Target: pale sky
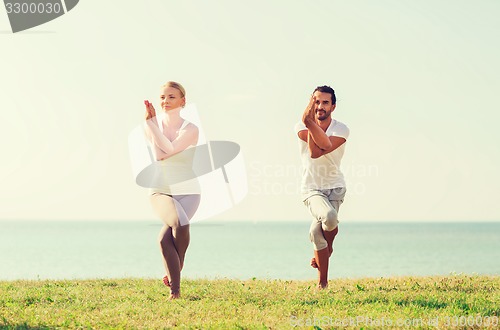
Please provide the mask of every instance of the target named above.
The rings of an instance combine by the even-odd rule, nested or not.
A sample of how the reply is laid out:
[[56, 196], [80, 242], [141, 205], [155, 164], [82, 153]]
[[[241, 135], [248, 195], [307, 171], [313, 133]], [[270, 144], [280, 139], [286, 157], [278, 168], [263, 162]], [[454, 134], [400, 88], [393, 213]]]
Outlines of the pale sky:
[[2, 161], [0, 165], [0, 219], [129, 220], [154, 219], [146, 189], [136, 186], [130, 169], [127, 141], [128, 133], [143, 121], [143, 99], [149, 99], [158, 107], [159, 87], [169, 80], [181, 82], [187, 90], [187, 101], [196, 104], [208, 140], [230, 140], [240, 144], [247, 169], [249, 191], [242, 203], [212, 219], [227, 220], [310, 220], [298, 194], [301, 169], [297, 138], [293, 131], [315, 86], [326, 84], [336, 89], [338, 103], [333, 117], [347, 124], [351, 132], [342, 164], [349, 190], [340, 211], [340, 221], [500, 221], [498, 201], [500, 183], [499, 118], [500, 56], [500, 2], [494, 0], [468, 1], [435, 0], [327, 1], [216, 1], [178, 1], [110, 2], [83, 0], [65, 16], [24, 32], [12, 34], [6, 12], [0, 15], [0, 41], [2, 52], [0, 66], [0, 138], [2, 142]]

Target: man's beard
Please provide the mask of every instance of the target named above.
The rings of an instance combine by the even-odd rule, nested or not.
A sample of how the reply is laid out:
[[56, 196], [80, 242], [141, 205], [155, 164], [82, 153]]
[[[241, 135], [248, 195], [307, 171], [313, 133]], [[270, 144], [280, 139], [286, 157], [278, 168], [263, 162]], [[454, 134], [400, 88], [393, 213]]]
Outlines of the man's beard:
[[316, 110], [317, 119], [321, 121], [326, 120], [329, 116], [330, 118], [331, 112], [332, 111], [321, 110], [324, 111], [324, 114], [319, 114], [318, 110]]

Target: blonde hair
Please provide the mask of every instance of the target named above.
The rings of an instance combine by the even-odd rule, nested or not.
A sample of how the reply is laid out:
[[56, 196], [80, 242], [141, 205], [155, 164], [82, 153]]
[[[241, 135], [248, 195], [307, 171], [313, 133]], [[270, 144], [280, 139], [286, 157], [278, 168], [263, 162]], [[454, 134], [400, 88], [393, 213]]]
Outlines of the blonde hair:
[[161, 87], [163, 87], [163, 88], [167, 87], [171, 87], [176, 89], [180, 91], [181, 93], [181, 97], [185, 97], [186, 92], [185, 91], [184, 87], [179, 83], [173, 81], [169, 81]]

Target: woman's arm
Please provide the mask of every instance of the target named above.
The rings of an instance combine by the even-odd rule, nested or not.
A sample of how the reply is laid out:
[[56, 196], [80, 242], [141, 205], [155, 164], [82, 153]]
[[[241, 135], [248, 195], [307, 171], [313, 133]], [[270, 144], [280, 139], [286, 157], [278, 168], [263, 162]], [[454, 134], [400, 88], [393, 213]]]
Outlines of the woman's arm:
[[173, 152], [174, 148], [172, 143], [160, 130], [157, 123], [156, 117], [146, 120], [145, 126], [145, 130], [149, 137], [150, 137], [151, 141], [157, 150], [165, 155], [167, 155]]
[[147, 136], [155, 147], [155, 152], [157, 160], [162, 160], [182, 151], [192, 145], [196, 145], [198, 140], [199, 130], [194, 124], [190, 123], [182, 130], [179, 133], [175, 140], [171, 141], [163, 134], [159, 128], [154, 107], [149, 101], [145, 101], [146, 109], [146, 118], [145, 131]]
[[151, 140], [155, 147], [156, 155], [157, 160], [165, 159], [174, 155], [182, 151], [191, 146], [195, 146], [197, 143], [199, 134], [199, 130], [194, 124], [190, 123], [182, 130], [179, 133], [175, 140], [171, 141], [160, 131], [158, 126], [154, 123], [153, 124], [154, 119], [146, 121], [146, 131], [151, 136]]
[[[145, 133], [149, 141], [153, 144], [154, 148], [154, 152], [157, 160], [163, 159], [167, 154], [160, 147], [157, 141], [162, 135], [166, 139], [159, 129], [157, 121], [156, 114], [154, 107], [149, 101], [145, 100], [144, 102], [146, 109], [145, 117], [146, 121], [144, 128]], [[156, 130], [151, 127], [155, 126]]]

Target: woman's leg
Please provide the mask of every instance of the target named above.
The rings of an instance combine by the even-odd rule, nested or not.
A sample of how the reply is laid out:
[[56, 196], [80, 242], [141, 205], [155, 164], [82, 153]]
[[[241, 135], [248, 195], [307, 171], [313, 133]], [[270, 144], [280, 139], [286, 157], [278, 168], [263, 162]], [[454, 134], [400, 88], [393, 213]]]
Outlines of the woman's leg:
[[180, 290], [180, 272], [181, 270], [179, 257], [174, 245], [173, 241], [172, 232], [172, 228], [166, 225], [165, 225], [160, 232], [159, 239], [162, 254], [167, 275], [166, 280], [164, 277], [164, 283], [170, 285], [171, 294], [171, 298], [175, 298], [179, 296]]
[[168, 279], [164, 280], [165, 284], [169, 283], [171, 291], [171, 298], [175, 298], [179, 295], [180, 287], [180, 257], [174, 244], [173, 233], [173, 228], [178, 226], [178, 218], [176, 208], [171, 196], [156, 193], [151, 196], [151, 202], [153, 209], [159, 218], [163, 221], [164, 225], [159, 234], [159, 242]]
[[199, 205], [200, 199], [200, 195], [174, 195], [173, 198], [174, 203], [178, 217], [178, 225], [173, 227], [172, 228], [173, 241], [179, 256], [181, 271], [183, 267], [185, 256], [190, 240], [189, 221], [194, 215]]
[[162, 194], [153, 194], [151, 197], [153, 208], [165, 225], [160, 232], [159, 239], [167, 275], [164, 279], [164, 283], [171, 287], [171, 298], [178, 298], [180, 290], [180, 272], [183, 266], [186, 251], [189, 244], [190, 237], [189, 232], [189, 222], [198, 207], [200, 199], [200, 195], [188, 195], [170, 196]]

